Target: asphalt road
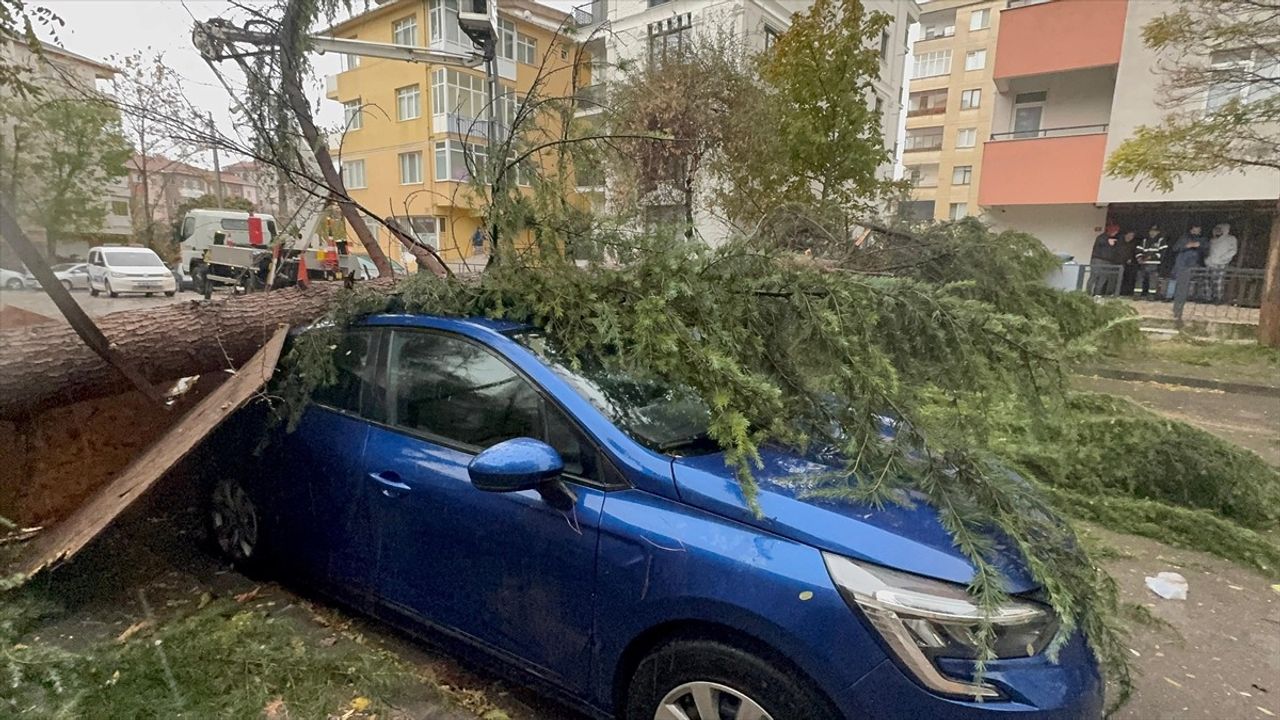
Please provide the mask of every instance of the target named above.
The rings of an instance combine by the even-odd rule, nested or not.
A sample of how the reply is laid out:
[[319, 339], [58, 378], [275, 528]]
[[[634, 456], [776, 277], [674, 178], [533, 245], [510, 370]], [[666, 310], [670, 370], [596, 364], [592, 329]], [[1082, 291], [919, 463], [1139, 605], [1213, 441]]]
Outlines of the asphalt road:
[[[149, 298], [142, 295], [124, 295], [117, 298], [111, 298], [105, 295], [92, 297], [87, 290], [72, 290], [72, 296], [83, 309], [92, 317], [100, 316], [114, 312], [144, 308], [196, 299], [201, 297], [192, 292], [180, 292], [172, 298], [166, 297], [161, 292]], [[65, 322], [60, 312], [46, 293], [42, 290], [23, 290], [17, 291], [0, 289], [0, 310], [6, 307], [14, 307], [51, 318], [59, 322]], [[1, 328], [4, 321], [0, 321]]]

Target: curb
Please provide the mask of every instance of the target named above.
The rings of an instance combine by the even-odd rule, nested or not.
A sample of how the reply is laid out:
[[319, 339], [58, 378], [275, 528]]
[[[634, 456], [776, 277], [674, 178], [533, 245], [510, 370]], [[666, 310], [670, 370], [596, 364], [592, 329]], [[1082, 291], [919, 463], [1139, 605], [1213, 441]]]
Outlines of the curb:
[[1230, 393], [1280, 398], [1280, 387], [1191, 377], [1106, 368], [1093, 367], [1081, 369], [1080, 373], [1109, 379], [1125, 381], [1152, 382], [1215, 390]]

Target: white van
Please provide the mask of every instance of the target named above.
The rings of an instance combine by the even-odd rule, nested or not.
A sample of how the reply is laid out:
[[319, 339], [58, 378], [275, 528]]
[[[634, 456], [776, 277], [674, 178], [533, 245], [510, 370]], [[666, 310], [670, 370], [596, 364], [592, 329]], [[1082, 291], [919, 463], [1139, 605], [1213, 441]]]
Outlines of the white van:
[[91, 295], [97, 296], [103, 291], [113, 298], [122, 293], [145, 293], [148, 297], [157, 291], [171, 297], [177, 292], [177, 286], [173, 274], [156, 253], [149, 248], [138, 246], [101, 246], [91, 248], [88, 255], [89, 287]]
[[217, 244], [244, 247], [260, 247], [264, 249], [271, 247], [277, 234], [277, 227], [274, 217], [270, 215], [228, 210], [208, 209], [197, 209], [187, 212], [178, 231], [178, 239], [181, 251], [181, 265], [184, 272], [192, 275], [192, 261], [200, 262], [206, 249]]

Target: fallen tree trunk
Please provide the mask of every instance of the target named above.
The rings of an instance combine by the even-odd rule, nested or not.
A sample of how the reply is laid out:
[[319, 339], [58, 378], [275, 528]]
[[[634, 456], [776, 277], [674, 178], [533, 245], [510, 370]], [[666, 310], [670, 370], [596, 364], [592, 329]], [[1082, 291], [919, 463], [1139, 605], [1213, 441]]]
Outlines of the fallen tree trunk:
[[[314, 283], [310, 289], [294, 288], [237, 296], [211, 302], [199, 301], [114, 313], [96, 318], [97, 324], [114, 349], [154, 384], [237, 367], [261, 348], [279, 325], [301, 326], [321, 316], [341, 288], [341, 283]], [[70, 326], [48, 324], [0, 331], [0, 419], [16, 419], [57, 405], [126, 392], [132, 388], [122, 376], [82, 341]]]

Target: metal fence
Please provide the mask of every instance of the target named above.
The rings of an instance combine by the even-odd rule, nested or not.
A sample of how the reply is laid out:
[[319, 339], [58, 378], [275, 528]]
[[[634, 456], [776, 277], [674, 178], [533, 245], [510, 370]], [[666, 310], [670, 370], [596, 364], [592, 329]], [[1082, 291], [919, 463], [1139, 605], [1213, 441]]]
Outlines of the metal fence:
[[1173, 301], [1173, 316], [1179, 323], [1188, 319], [1198, 319], [1234, 322], [1257, 322], [1265, 278], [1265, 270], [1233, 268], [1220, 269], [1206, 268], [1190, 268], [1182, 271], [1174, 282]]
[[1124, 266], [1111, 264], [1080, 264], [1078, 268], [1078, 273], [1076, 281], [1076, 290], [1084, 291], [1095, 296], [1103, 296], [1120, 297]]

